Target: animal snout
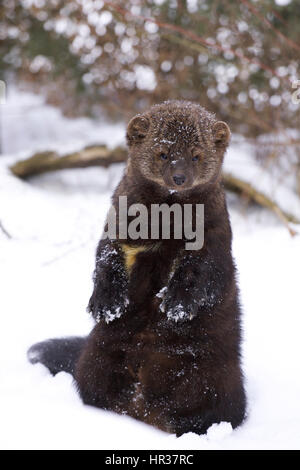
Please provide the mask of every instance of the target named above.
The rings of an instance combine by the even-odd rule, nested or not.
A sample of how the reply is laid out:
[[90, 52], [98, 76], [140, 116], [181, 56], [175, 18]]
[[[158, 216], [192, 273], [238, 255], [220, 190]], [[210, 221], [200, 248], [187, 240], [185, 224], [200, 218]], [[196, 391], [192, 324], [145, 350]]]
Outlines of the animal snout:
[[186, 178], [185, 175], [181, 175], [183, 174], [179, 175], [175, 175], [174, 174], [173, 179], [176, 185], [181, 185], [185, 182]]

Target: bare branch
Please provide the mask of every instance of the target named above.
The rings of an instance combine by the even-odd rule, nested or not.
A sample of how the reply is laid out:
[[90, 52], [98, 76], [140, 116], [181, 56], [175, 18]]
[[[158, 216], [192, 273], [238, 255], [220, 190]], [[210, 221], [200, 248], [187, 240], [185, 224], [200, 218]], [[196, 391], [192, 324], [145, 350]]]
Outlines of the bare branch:
[[152, 17], [146, 17], [139, 14], [135, 14], [119, 5], [114, 2], [110, 1], [104, 0], [104, 4], [119, 14], [124, 17], [129, 17], [147, 22], [154, 23], [162, 29], [166, 29], [173, 32], [176, 32], [185, 37], [197, 43], [201, 44], [207, 48], [213, 48], [223, 53], [231, 53], [236, 57], [249, 63], [257, 65], [260, 68], [271, 73], [272, 75], [277, 77], [281, 80], [287, 81], [291, 84], [291, 80], [289, 78], [280, 76], [276, 71], [276, 70], [256, 59], [244, 55], [241, 51], [233, 49], [229, 47], [225, 47], [217, 43], [213, 44], [209, 41], [193, 32], [176, 25], [169, 23], [163, 22]]
[[247, 0], [241, 0], [244, 5], [251, 11], [253, 15], [257, 17], [260, 21], [266, 25], [284, 42], [294, 49], [295, 49], [300, 52], [300, 46], [286, 36], [274, 26], [273, 25], [268, 19], [261, 15], [257, 9]]

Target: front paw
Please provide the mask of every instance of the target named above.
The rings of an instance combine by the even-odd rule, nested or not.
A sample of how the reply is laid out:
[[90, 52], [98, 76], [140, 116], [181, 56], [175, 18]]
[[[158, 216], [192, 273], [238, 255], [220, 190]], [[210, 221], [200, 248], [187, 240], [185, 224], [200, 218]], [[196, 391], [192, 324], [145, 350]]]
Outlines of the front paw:
[[103, 318], [107, 324], [108, 323], [116, 319], [121, 317], [126, 311], [129, 301], [127, 291], [119, 292], [116, 296], [116, 293], [112, 293], [110, 294], [99, 288], [96, 288], [91, 298], [87, 309], [92, 315], [96, 322], [100, 322]]
[[181, 322], [191, 320], [195, 317], [198, 312], [199, 308], [198, 302], [194, 299], [184, 287], [174, 289], [165, 287], [156, 295], [163, 300], [160, 302], [160, 310], [166, 314], [168, 320], [172, 320], [176, 322]]
[[157, 297], [161, 298], [160, 310], [166, 314], [168, 319], [177, 322], [188, 320], [192, 320], [198, 313], [205, 310], [208, 311], [212, 309], [216, 304], [221, 302], [222, 298], [221, 293], [217, 286], [210, 282], [204, 284], [199, 286], [196, 282], [187, 285], [181, 280], [175, 280], [173, 279], [168, 287], [163, 288], [157, 295]]

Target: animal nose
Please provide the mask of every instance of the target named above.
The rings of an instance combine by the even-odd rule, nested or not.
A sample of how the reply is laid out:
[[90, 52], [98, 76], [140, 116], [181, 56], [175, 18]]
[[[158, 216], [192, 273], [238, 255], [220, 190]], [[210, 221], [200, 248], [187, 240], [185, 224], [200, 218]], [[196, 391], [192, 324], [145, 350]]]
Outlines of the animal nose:
[[176, 185], [182, 185], [185, 181], [186, 177], [183, 175], [175, 175], [174, 174], [173, 179]]

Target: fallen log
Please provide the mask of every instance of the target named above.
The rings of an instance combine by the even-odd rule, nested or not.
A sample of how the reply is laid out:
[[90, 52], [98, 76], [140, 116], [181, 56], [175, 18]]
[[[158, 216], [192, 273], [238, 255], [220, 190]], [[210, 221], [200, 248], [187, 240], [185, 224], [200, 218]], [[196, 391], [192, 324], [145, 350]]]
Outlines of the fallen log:
[[223, 178], [224, 184], [226, 189], [233, 192], [245, 197], [261, 206], [270, 210], [274, 212], [279, 218], [287, 227], [291, 235], [294, 236], [298, 233], [290, 227], [289, 223], [300, 224], [300, 220], [292, 214], [281, 209], [278, 204], [263, 193], [259, 191], [255, 188], [249, 183], [242, 180], [236, 177], [229, 173], [223, 173]]
[[117, 147], [112, 150], [107, 148], [105, 145], [95, 145], [86, 147], [80, 151], [61, 156], [57, 152], [53, 151], [40, 152], [25, 160], [20, 161], [11, 166], [11, 170], [14, 175], [24, 179], [47, 172], [66, 169], [79, 168], [84, 168], [92, 166], [100, 166], [107, 167], [112, 164], [126, 161], [127, 157], [126, 149], [122, 147]]
[[[107, 167], [111, 164], [125, 162], [127, 159], [127, 150], [123, 147], [118, 147], [111, 150], [104, 145], [95, 145], [84, 148], [80, 151], [61, 156], [55, 151], [40, 152], [25, 160], [18, 162], [11, 166], [11, 170], [14, 175], [24, 179], [47, 172], [66, 169], [79, 168], [85, 168], [95, 166]], [[231, 191], [243, 197], [243, 196], [263, 207], [268, 209], [275, 213], [279, 218], [287, 227], [292, 237], [296, 234], [295, 230], [290, 227], [289, 223], [300, 224], [300, 220], [295, 216], [281, 209], [276, 202], [258, 190], [251, 184], [229, 173], [223, 172], [223, 179], [226, 190]]]

